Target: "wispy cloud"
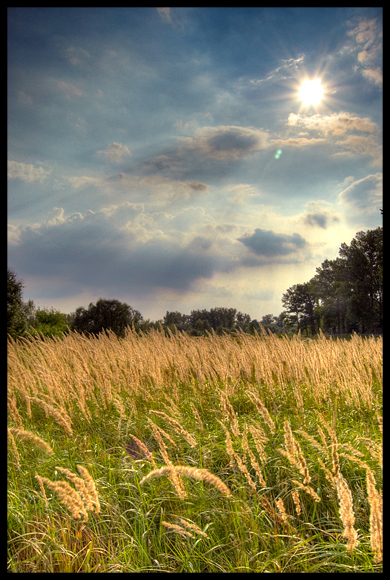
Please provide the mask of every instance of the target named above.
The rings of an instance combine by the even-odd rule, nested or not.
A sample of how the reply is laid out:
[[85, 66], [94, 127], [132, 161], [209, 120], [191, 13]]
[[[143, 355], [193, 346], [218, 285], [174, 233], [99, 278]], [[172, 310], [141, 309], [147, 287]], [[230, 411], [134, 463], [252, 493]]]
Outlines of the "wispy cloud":
[[73, 84], [65, 81], [59, 81], [61, 80], [57, 81], [57, 87], [60, 91], [67, 99], [71, 99], [74, 97], [80, 97], [84, 96], [84, 92]]
[[348, 31], [348, 35], [352, 37], [356, 43], [357, 57], [360, 67], [363, 76], [378, 86], [382, 86], [382, 60], [383, 48], [382, 44], [383, 32], [378, 20], [374, 19], [363, 19], [358, 24]]
[[285, 80], [289, 78], [293, 78], [294, 74], [300, 69], [305, 59], [305, 55], [302, 55], [297, 58], [281, 59], [282, 64], [271, 71], [270, 71], [266, 77], [258, 79], [251, 79], [250, 83], [256, 86], [266, 82], [278, 80]]
[[10, 160], [8, 163], [8, 178], [15, 179], [20, 179], [24, 181], [30, 182], [37, 181], [41, 181], [47, 177], [50, 173], [50, 171], [46, 170], [42, 167], [37, 167], [31, 164], [22, 163]]
[[366, 214], [368, 215], [378, 213], [379, 208], [382, 206], [383, 190], [383, 176], [380, 172], [367, 176], [359, 180], [355, 181], [340, 193], [338, 197], [340, 203], [361, 214]]
[[121, 162], [124, 158], [132, 156], [132, 154], [128, 147], [119, 143], [114, 142], [109, 145], [107, 151], [102, 150], [98, 150], [97, 153], [114, 162]]
[[164, 22], [172, 23], [171, 8], [169, 7], [158, 7], [157, 9], [158, 13]]
[[[379, 126], [368, 117], [363, 118], [346, 112], [341, 112], [328, 115], [322, 115], [318, 114], [310, 116], [291, 113], [288, 118], [287, 126], [297, 130], [306, 130], [309, 134], [313, 132], [322, 137], [316, 139], [318, 143], [325, 138], [327, 143], [336, 147], [333, 155], [367, 156], [372, 158], [372, 165], [377, 166], [381, 166], [382, 162], [382, 149]], [[297, 145], [304, 145], [305, 138], [301, 136], [295, 144], [293, 138], [286, 139], [286, 144]], [[314, 139], [307, 139], [309, 145], [311, 141], [315, 142]]]

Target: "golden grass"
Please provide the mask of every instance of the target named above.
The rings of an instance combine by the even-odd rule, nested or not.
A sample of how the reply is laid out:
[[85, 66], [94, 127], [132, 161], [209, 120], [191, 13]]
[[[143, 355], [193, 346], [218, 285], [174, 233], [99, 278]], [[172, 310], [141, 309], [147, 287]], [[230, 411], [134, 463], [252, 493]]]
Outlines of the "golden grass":
[[[187, 477], [213, 485], [224, 497], [245, 496], [257, 501], [277, 525], [291, 525], [292, 512], [303, 522], [313, 502], [324, 502], [313, 509], [321, 510], [328, 496], [337, 505], [348, 551], [353, 551], [358, 544], [353, 505], [354, 488], [346, 468], [365, 474], [367, 495], [364, 499], [370, 509], [370, 540], [375, 562], [382, 561], [382, 497], [375, 480], [382, 465], [382, 446], [379, 440], [383, 427], [378, 383], [382, 380], [382, 340], [353, 336], [351, 340], [328, 340], [322, 336], [312, 340], [265, 335], [209, 336], [192, 338], [184, 334], [170, 334], [154, 331], [147, 335], [138, 335], [129, 329], [124, 339], [119, 339], [111, 332], [87, 338], [72, 332], [60, 340], [38, 339], [10, 341], [8, 356], [8, 433], [12, 457], [19, 468], [23, 461], [22, 440], [53, 455], [53, 449], [45, 440], [27, 429], [40, 431], [39, 419], [50, 418], [50, 431], [42, 431], [57, 451], [65, 439], [61, 430], [51, 430], [53, 420], [63, 429], [68, 444], [80, 445], [78, 462], [86, 460], [80, 430], [95, 431], [95, 420], [104, 431], [104, 416], [115, 417], [113, 430], [118, 441], [133, 439], [148, 461], [133, 464], [134, 473], [151, 465], [152, 471], [140, 479], [141, 486], [156, 477], [167, 476], [180, 499], [190, 503], [183, 479]], [[69, 481], [55, 481], [36, 475], [44, 501], [50, 506], [52, 499], [46, 496], [45, 487], [57, 493], [60, 502], [68, 508], [74, 518], [88, 520], [88, 512], [102, 512], [94, 480], [84, 466], [77, 465], [80, 477], [64, 467], [57, 468]], [[373, 430], [362, 428], [350, 442], [344, 442], [341, 416], [350, 413], [375, 413]], [[177, 523], [161, 522], [167, 528], [192, 538], [201, 534], [194, 524], [180, 517]], [[215, 474], [218, 468], [234, 482], [231, 489]], [[151, 431], [155, 448], [153, 454], [144, 443], [149, 435]], [[285, 484], [281, 497], [274, 501], [273, 490]], [[213, 441], [218, 441], [218, 457], [214, 458]], [[192, 466], [199, 460], [211, 470]], [[181, 461], [192, 465], [175, 465]]]
[[26, 441], [32, 442], [34, 445], [48, 453], [53, 454], [54, 452], [50, 445], [42, 439], [37, 435], [26, 430], [11, 427], [8, 429], [12, 436], [16, 436]]
[[140, 482], [141, 485], [153, 478], [162, 476], [163, 475], [170, 475], [172, 471], [184, 476], [201, 481], [205, 481], [216, 488], [224, 495], [231, 497], [231, 493], [229, 489], [222, 481], [222, 480], [210, 472], [206, 469], [202, 469], [179, 465], [171, 465], [169, 466], [164, 466], [156, 470], [154, 470], [144, 477]]
[[353, 501], [351, 492], [346, 481], [340, 472], [338, 472], [335, 479], [339, 501], [340, 517], [344, 526], [343, 536], [347, 539], [347, 548], [352, 552], [359, 543], [357, 539], [358, 535], [354, 527], [355, 523], [355, 517], [353, 509]]
[[381, 562], [383, 559], [383, 504], [382, 497], [378, 492], [376, 488], [376, 484], [373, 472], [370, 468], [366, 468], [366, 476], [368, 500], [370, 505], [370, 531], [371, 547], [375, 554], [374, 558], [376, 562]]
[[88, 521], [88, 511], [94, 512], [99, 515], [100, 509], [100, 504], [94, 481], [86, 468], [81, 465], [77, 465], [77, 468], [82, 477], [80, 478], [68, 469], [60, 467], [55, 468], [65, 475], [71, 482], [75, 484], [75, 489], [66, 481], [52, 481], [35, 473], [35, 477], [39, 483], [40, 488], [47, 507], [48, 502], [43, 483], [46, 484], [49, 488], [57, 493], [60, 501], [64, 506], [68, 508], [74, 518], [79, 519], [83, 516], [85, 521]]

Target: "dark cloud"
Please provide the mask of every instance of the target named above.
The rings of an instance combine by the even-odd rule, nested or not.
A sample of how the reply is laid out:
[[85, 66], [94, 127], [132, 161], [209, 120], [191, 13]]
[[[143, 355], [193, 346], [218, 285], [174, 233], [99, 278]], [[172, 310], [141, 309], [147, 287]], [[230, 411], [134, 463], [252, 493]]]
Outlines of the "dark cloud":
[[335, 222], [339, 222], [339, 218], [335, 216], [331, 216], [329, 213], [324, 211], [325, 212], [308, 213], [304, 218], [304, 222], [306, 225], [318, 227], [325, 229], [330, 225]]
[[[88, 290], [100, 295], [127, 294], [140, 297], [158, 295], [159, 289], [169, 289], [182, 292], [188, 290], [195, 281], [201, 278], [211, 278], [216, 271], [228, 271], [237, 266], [228, 255], [219, 250], [211, 239], [197, 235], [189, 239], [180, 234], [170, 236], [157, 230], [155, 236], [145, 241], [137, 237], [138, 231], [130, 222], [121, 227], [115, 226], [108, 211], [95, 213], [75, 214], [65, 219], [60, 211], [56, 213], [57, 218], [38, 227], [23, 227], [15, 238], [15, 242], [9, 245], [9, 264], [23, 277], [47, 281], [47, 287], [60, 287], [62, 280], [64, 288], [72, 287], [74, 295]], [[131, 212], [136, 213], [137, 207], [132, 203]]]
[[187, 150], [199, 155], [209, 158], [222, 160], [241, 157], [249, 154], [255, 151], [266, 147], [268, 135], [265, 131], [248, 127], [234, 126], [218, 126], [216, 127], [205, 127], [197, 131], [194, 137], [188, 138], [182, 138], [182, 150]]
[[307, 244], [306, 240], [297, 233], [291, 235], [283, 234], [278, 234], [270, 230], [255, 229], [254, 233], [237, 239], [258, 256], [269, 258], [277, 258], [291, 254], [302, 248]]

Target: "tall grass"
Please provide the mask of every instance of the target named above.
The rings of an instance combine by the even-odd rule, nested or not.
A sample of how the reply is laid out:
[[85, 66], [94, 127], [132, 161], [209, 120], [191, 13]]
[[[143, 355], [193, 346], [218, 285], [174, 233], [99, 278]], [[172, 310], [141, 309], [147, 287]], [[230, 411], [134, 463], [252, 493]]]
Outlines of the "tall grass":
[[143, 336], [128, 330], [123, 340], [108, 332], [93, 338], [71, 333], [61, 338], [8, 341], [8, 569], [15, 572], [130, 572], [153, 571], [178, 572], [355, 572], [382, 571], [382, 339], [355, 335], [349, 340], [320, 337], [308, 340], [267, 335], [249, 335], [192, 337], [155, 331]]

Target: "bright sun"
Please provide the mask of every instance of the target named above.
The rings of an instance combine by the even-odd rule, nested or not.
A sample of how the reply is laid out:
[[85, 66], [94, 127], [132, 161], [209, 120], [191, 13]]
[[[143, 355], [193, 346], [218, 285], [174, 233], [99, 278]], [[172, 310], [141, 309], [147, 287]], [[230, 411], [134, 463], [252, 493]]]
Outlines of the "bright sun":
[[299, 96], [302, 101], [304, 106], [314, 105], [318, 105], [322, 99], [324, 90], [321, 84], [321, 79], [316, 79], [303, 81], [299, 92]]

